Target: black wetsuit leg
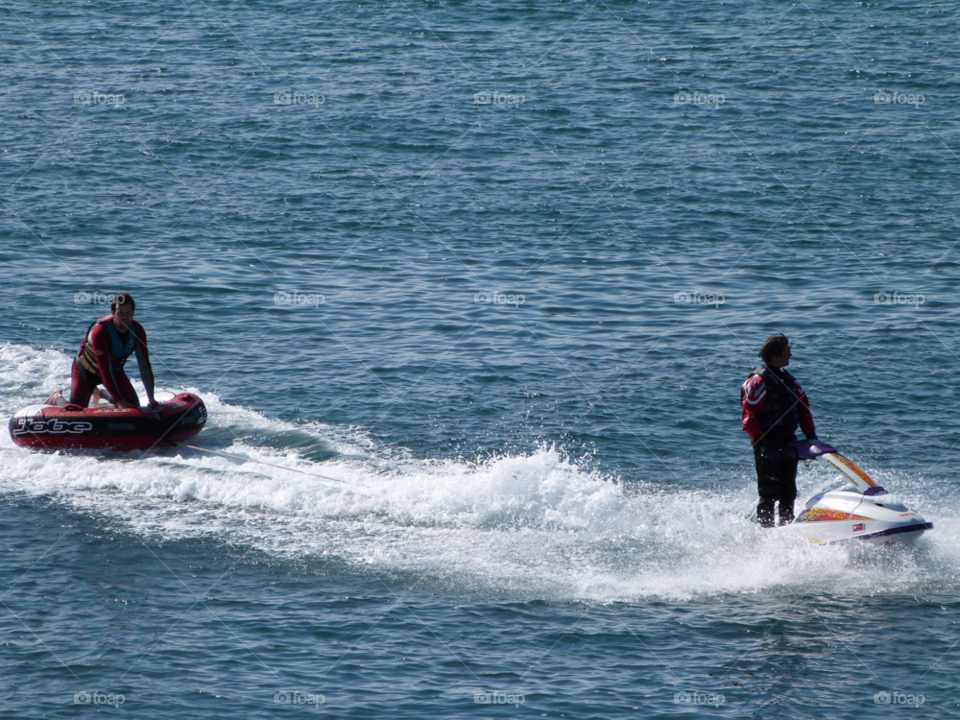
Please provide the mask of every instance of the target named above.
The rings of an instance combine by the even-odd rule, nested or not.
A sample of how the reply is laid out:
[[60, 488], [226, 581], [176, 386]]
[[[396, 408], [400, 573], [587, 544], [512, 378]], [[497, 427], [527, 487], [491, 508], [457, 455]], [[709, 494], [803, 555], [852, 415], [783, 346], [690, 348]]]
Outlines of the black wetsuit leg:
[[755, 458], [758, 481], [759, 502], [757, 508], [758, 522], [764, 527], [773, 527], [775, 523], [775, 505], [779, 502], [779, 524], [791, 523], [794, 519], [793, 508], [797, 493], [796, 487], [797, 459], [779, 447], [781, 454], [775, 458], [762, 458], [758, 445], [755, 449]]
[[779, 525], [788, 524], [794, 520], [794, 506], [797, 494], [796, 479], [798, 461], [795, 456], [784, 453], [781, 457], [779, 465], [779, 494], [778, 498], [779, 508]]
[[779, 495], [779, 484], [777, 478], [778, 465], [777, 460], [761, 456], [758, 446], [754, 449], [758, 484], [759, 501], [757, 508], [757, 518], [762, 527], [773, 527], [775, 523], [774, 518], [774, 507]]

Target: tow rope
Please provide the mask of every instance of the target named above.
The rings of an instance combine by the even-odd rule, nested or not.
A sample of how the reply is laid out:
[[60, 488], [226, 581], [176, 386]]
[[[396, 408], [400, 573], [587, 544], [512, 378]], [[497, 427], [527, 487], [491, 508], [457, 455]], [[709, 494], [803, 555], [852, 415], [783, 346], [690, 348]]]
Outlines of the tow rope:
[[335, 478], [275, 464], [226, 452], [209, 449], [185, 443], [184, 447], [200, 451], [219, 455], [247, 462], [257, 463], [263, 465], [283, 470], [290, 471], [335, 482], [347, 485], [357, 485], [363, 487], [369, 487], [368, 485], [357, 482], [350, 482]]

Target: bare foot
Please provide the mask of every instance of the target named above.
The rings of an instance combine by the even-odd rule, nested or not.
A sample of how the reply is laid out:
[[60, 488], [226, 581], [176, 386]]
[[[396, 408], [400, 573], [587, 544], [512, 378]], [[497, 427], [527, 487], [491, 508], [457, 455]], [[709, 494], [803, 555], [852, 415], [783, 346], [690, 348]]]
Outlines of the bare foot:
[[46, 399], [44, 403], [48, 405], [56, 405], [58, 400], [62, 395], [62, 391], [58, 389], [52, 392]]

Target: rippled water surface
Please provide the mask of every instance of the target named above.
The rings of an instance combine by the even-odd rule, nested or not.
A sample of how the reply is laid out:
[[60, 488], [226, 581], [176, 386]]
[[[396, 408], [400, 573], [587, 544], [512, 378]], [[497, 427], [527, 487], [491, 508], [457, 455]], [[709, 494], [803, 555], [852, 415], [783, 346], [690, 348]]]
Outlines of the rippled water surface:
[[[8, 308], [0, 320], [0, 413], [4, 418], [69, 383], [70, 362], [85, 329], [116, 290], [134, 293], [160, 388], [199, 392], [211, 415], [196, 444], [256, 463], [185, 447], [147, 454], [32, 454], [0, 436], [0, 717], [81, 717], [96, 711], [133, 717], [274, 718], [314, 712], [332, 717], [752, 717], [763, 718], [960, 717], [960, 567], [957, 295], [960, 155], [957, 7], [942, 3], [534, 3], [156, 2], [0, 2], [0, 286]], [[810, 397], [818, 431], [936, 525], [911, 552], [799, 547], [748, 522], [756, 491], [749, 444], [739, 425], [739, 387], [771, 332], [791, 337], [794, 370]], [[837, 478], [817, 464], [800, 470], [801, 498], [833, 485]]]

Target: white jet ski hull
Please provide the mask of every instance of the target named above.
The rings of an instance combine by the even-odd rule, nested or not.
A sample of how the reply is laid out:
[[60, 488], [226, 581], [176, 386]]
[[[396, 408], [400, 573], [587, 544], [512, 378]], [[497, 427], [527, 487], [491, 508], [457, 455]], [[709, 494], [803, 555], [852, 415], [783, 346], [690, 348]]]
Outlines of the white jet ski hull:
[[853, 542], [881, 546], [915, 543], [924, 532], [933, 528], [933, 524], [924, 520], [918, 513], [897, 502], [888, 494], [864, 495], [852, 489], [841, 489], [818, 494], [809, 500], [794, 522], [781, 528], [785, 532], [802, 537], [812, 544], [833, 544], [843, 542]]

